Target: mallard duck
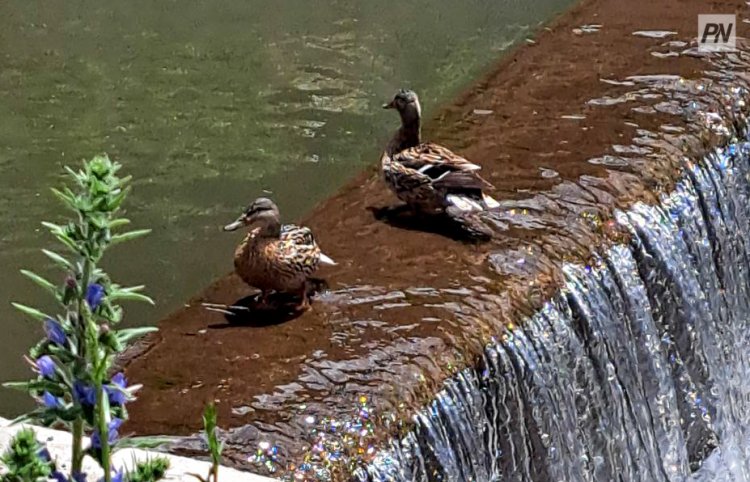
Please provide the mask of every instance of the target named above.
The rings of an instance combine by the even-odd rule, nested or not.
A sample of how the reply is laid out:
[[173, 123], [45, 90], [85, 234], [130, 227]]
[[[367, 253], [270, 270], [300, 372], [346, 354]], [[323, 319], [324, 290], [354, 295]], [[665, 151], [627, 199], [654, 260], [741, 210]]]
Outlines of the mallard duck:
[[500, 203], [482, 191], [494, 187], [477, 174], [482, 167], [471, 162], [440, 145], [421, 142], [421, 108], [417, 94], [412, 91], [401, 89], [389, 103], [382, 106], [386, 109], [396, 109], [400, 115], [402, 124], [388, 145], [381, 159], [382, 172], [386, 183], [395, 194], [411, 208], [428, 213], [445, 213], [457, 217], [498, 207]]
[[274, 202], [267, 198], [258, 198], [243, 212], [237, 220], [225, 226], [224, 231], [233, 231], [244, 226], [249, 229], [249, 233], [235, 251], [234, 262], [236, 272], [247, 284], [261, 290], [261, 302], [267, 305], [269, 292], [298, 294], [302, 298], [297, 308], [304, 309], [309, 307], [307, 292], [307, 281], [309, 276], [317, 270], [320, 264], [336, 265], [334, 261], [320, 250], [309, 228], [290, 224], [282, 225], [279, 219], [279, 211]]

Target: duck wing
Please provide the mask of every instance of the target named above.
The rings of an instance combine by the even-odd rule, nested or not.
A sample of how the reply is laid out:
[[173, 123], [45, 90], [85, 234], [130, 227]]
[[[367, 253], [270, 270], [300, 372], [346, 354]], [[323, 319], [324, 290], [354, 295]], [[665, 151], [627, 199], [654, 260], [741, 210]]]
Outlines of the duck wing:
[[397, 153], [393, 156], [393, 160], [407, 167], [428, 175], [433, 179], [438, 177], [446, 172], [453, 171], [460, 171], [469, 172], [481, 170], [481, 166], [477, 165], [454, 153], [445, 147], [432, 143], [424, 143], [417, 146], [406, 149]]
[[444, 190], [448, 192], [465, 192], [480, 191], [488, 187], [488, 183], [473, 172], [450, 172], [450, 170], [431, 182], [436, 189]]
[[290, 224], [282, 225], [280, 239], [288, 243], [298, 246], [317, 246], [312, 232], [309, 228]]
[[280, 239], [284, 250], [291, 258], [295, 258], [301, 263], [305, 265], [314, 265], [320, 262], [331, 265], [335, 265], [335, 262], [321, 251], [314, 238], [312, 231], [308, 228], [295, 225], [285, 225], [282, 226]]
[[410, 169], [414, 170], [428, 178], [436, 188], [440, 188], [451, 191], [493, 189], [492, 185], [477, 174], [481, 167], [454, 153], [445, 147], [431, 143], [425, 143], [402, 151], [393, 156], [393, 160]]

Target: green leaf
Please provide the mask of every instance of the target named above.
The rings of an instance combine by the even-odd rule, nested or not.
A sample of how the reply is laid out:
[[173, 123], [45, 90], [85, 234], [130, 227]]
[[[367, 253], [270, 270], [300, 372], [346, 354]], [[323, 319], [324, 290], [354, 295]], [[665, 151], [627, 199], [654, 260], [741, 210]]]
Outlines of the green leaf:
[[116, 291], [110, 294], [108, 297], [110, 301], [123, 300], [134, 301], [138, 301], [145, 302], [152, 305], [155, 305], [153, 299], [146, 295], [139, 293], [135, 292], [131, 292], [120, 290], [121, 291]]
[[145, 289], [145, 285], [135, 285], [137, 286], [125, 287], [123, 288], [119, 287], [117, 288], [121, 291], [122, 291], [130, 293], [134, 293], [139, 292]]
[[55, 188], [51, 188], [51, 190], [55, 196], [68, 206], [74, 209], [76, 208], [77, 204], [75, 197], [67, 193], [64, 193]]
[[45, 222], [40, 223], [45, 227], [49, 229], [52, 234], [65, 246], [72, 251], [76, 253], [80, 253], [80, 250], [75, 241], [66, 234], [64, 227], [53, 223]]
[[125, 480], [132, 482], [156, 482], [165, 479], [166, 474], [171, 465], [167, 457], [159, 456], [152, 458], [150, 457], [139, 462], [133, 454], [132, 460], [131, 469], [126, 472]]
[[130, 224], [130, 220], [126, 218], [120, 218], [109, 221], [109, 229], [112, 230], [116, 229], [123, 226]]
[[21, 391], [28, 392], [31, 382], [27, 381], [23, 381], [19, 382], [5, 382], [1, 385], [6, 388], [17, 390]]
[[23, 313], [33, 318], [43, 321], [46, 319], [51, 318], [50, 316], [36, 309], [16, 302], [11, 302], [12, 306]]
[[83, 173], [80, 171], [75, 171], [67, 165], [63, 167], [67, 172], [76, 182], [80, 184], [82, 180]]
[[126, 187], [119, 192], [115, 197], [110, 200], [108, 204], [108, 208], [113, 211], [119, 208], [122, 203], [130, 191], [130, 187]]
[[[129, 183], [132, 179], [132, 175], [128, 175], [124, 177], [119, 179], [117, 183], [117, 186], [122, 187]], [[119, 167], [118, 165], [118, 169], [119, 171]]]
[[49, 292], [56, 297], [58, 296], [58, 289], [56, 285], [37, 274], [29, 270], [23, 269], [19, 271], [25, 276], [44, 289]]
[[63, 226], [53, 223], [45, 221], [41, 221], [41, 225], [49, 229], [53, 234], [55, 233], [62, 232], [63, 230]]
[[33, 380], [14, 382], [6, 382], [1, 385], [5, 387], [26, 392], [33, 391], [38, 391], [40, 392], [46, 390], [53, 392], [57, 392], [60, 388], [56, 382], [45, 379], [38, 378]]
[[166, 444], [177, 442], [182, 438], [174, 436], [139, 436], [137, 437], [130, 437], [122, 438], [117, 444], [118, 449], [123, 448], [134, 448], [149, 449], [158, 448]]
[[62, 256], [55, 252], [46, 249], [42, 249], [42, 252], [59, 266], [65, 270], [73, 270], [73, 264]]
[[116, 234], [111, 237], [111, 243], [112, 245], [131, 240], [149, 234], [151, 231], [151, 229], [141, 229], [127, 232], [120, 234]]
[[139, 338], [147, 334], [158, 331], [158, 328], [154, 327], [141, 327], [139, 328], [134, 328], [119, 330], [117, 332], [117, 337], [120, 342], [124, 344], [134, 339]]
[[26, 423], [34, 420], [35, 416], [37, 415], [34, 410], [34, 412], [27, 413], [20, 415], [14, 419], [10, 420], [8, 425], [10, 426], [23, 423]]
[[77, 245], [72, 239], [63, 233], [55, 234], [55, 236], [58, 240], [62, 244], [66, 247], [71, 251], [78, 254], [81, 253], [81, 249]]

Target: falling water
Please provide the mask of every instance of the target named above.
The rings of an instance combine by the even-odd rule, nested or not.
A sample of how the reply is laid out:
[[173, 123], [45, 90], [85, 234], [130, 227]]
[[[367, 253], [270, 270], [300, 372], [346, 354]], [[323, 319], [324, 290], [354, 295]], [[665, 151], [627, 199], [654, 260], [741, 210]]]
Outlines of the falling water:
[[428, 406], [414, 417], [414, 429], [358, 474], [359, 480], [444, 481], [603, 481], [750, 480], [750, 332], [746, 329], [750, 310], [750, 142], [736, 142], [711, 152], [702, 162], [688, 165], [678, 186], [656, 206], [637, 204], [616, 216], [617, 223], [631, 234], [629, 244], [610, 247], [587, 266], [566, 265], [564, 289], [535, 315], [486, 347], [480, 367], [463, 371], [449, 381]]

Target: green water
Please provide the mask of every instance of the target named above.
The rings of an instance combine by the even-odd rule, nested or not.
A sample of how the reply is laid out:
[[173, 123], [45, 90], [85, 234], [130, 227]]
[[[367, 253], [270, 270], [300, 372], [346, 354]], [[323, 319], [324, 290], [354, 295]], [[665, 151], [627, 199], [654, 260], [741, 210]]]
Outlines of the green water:
[[[529, 35], [542, 22], [571, 4], [573, 0], [378, 0], [187, 1], [161, 0], [71, 0], [59, 1], [3, 0], [0, 4], [0, 321], [0, 380], [23, 378], [29, 374], [20, 357], [41, 333], [38, 326], [13, 312], [9, 300], [44, 306], [45, 297], [17, 272], [24, 266], [55, 276], [39, 249], [51, 245], [49, 236], [39, 228], [40, 219], [58, 220], [61, 213], [47, 187], [61, 183], [61, 167], [105, 151], [137, 179], [127, 210], [136, 227], [153, 227], [152, 236], [112, 251], [107, 267], [122, 283], [147, 283], [158, 307], [133, 306], [125, 318], [129, 325], [150, 323], [174, 309], [216, 277], [229, 271], [236, 237], [221, 233], [218, 227], [235, 217], [241, 207], [260, 194], [270, 192], [287, 220], [294, 220], [364, 167], [378, 160], [379, 149], [396, 125], [392, 114], [378, 108], [402, 85], [419, 91], [427, 116], [436, 105], [447, 101], [513, 44]], [[27, 396], [0, 389], [0, 415], [12, 415], [29, 406]]]

